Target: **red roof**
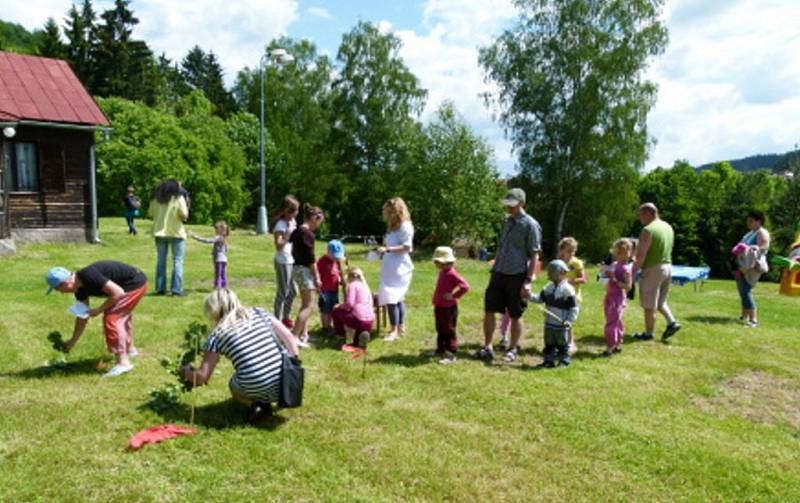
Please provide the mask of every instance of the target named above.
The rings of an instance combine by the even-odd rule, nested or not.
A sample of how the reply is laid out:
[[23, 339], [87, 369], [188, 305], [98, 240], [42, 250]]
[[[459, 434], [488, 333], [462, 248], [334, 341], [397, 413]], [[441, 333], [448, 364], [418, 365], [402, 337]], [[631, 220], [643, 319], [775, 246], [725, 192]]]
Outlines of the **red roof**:
[[66, 62], [61, 60], [32, 56], [0, 51], [0, 118], [20, 120], [29, 120], [89, 125], [109, 126], [109, 121]]

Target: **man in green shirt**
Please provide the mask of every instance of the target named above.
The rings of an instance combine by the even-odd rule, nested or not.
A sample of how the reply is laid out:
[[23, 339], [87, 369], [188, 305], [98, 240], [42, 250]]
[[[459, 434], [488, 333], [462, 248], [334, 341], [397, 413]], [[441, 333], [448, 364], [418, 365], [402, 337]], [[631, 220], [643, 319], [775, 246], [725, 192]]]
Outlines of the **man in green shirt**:
[[640, 233], [638, 246], [634, 262], [634, 278], [637, 272], [641, 270], [640, 287], [640, 304], [644, 310], [645, 326], [645, 332], [633, 336], [639, 340], [652, 340], [655, 327], [655, 310], [659, 311], [667, 321], [667, 327], [662, 335], [662, 341], [665, 341], [676, 333], [681, 327], [674, 317], [667, 303], [667, 297], [671, 282], [671, 258], [674, 240], [674, 231], [670, 225], [659, 218], [657, 207], [652, 203], [645, 203], [640, 206], [638, 214], [640, 221], [644, 227]]

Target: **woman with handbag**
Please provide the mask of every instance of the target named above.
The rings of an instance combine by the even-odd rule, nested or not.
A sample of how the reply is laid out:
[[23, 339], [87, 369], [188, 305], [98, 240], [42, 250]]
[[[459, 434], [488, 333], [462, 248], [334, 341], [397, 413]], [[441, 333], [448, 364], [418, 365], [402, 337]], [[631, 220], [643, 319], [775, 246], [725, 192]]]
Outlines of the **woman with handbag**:
[[748, 230], [737, 245], [741, 251], [737, 253], [735, 279], [741, 302], [741, 314], [740, 319], [748, 328], [754, 328], [758, 326], [756, 302], [752, 293], [762, 274], [768, 271], [768, 267], [766, 259], [770, 243], [770, 234], [763, 226], [765, 217], [762, 211], [754, 210], [747, 213], [746, 222]]
[[126, 194], [123, 198], [123, 203], [125, 207], [125, 211], [124, 215], [129, 229], [129, 234], [136, 235], [138, 232], [135, 226], [135, 218], [140, 217], [140, 203], [139, 199], [135, 194], [135, 190], [133, 186], [128, 186]]
[[248, 421], [253, 425], [263, 417], [271, 414], [271, 402], [284, 402], [283, 390], [286, 383], [282, 378], [288, 360], [299, 368], [298, 349], [291, 333], [282, 323], [270, 313], [260, 308], [250, 308], [243, 306], [233, 291], [224, 288], [213, 291], [205, 300], [204, 310], [206, 317], [215, 325], [204, 345], [204, 357], [198, 370], [186, 365], [180, 369], [183, 380], [201, 386], [208, 382], [221, 355], [231, 359], [235, 372], [228, 383], [233, 399], [249, 408]]

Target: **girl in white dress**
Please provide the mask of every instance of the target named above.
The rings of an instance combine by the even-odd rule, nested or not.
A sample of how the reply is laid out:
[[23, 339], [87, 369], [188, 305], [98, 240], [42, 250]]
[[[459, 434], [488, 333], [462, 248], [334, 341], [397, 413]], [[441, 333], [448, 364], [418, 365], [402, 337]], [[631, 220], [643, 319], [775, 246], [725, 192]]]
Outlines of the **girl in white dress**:
[[395, 197], [388, 200], [383, 207], [383, 219], [387, 223], [388, 231], [384, 239], [384, 245], [377, 250], [382, 256], [382, 261], [380, 275], [379, 304], [387, 306], [389, 321], [391, 329], [384, 340], [393, 341], [404, 335], [405, 303], [405, 296], [410, 284], [414, 267], [410, 255], [413, 248], [413, 237], [414, 231], [409, 212], [405, 202], [400, 197]]

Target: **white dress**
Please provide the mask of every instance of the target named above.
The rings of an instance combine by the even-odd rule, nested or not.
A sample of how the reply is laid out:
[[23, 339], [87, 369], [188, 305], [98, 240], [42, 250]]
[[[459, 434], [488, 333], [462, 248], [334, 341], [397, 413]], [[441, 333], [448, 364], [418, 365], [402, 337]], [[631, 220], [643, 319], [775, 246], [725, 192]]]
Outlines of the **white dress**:
[[[379, 305], [395, 304], [404, 300], [410, 284], [414, 267], [409, 252], [386, 252], [382, 259], [380, 274]], [[384, 239], [384, 247], [394, 247], [402, 245], [412, 248], [414, 230], [410, 221], [406, 221], [397, 229], [387, 234]]]

